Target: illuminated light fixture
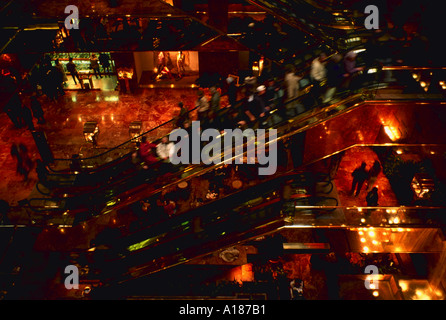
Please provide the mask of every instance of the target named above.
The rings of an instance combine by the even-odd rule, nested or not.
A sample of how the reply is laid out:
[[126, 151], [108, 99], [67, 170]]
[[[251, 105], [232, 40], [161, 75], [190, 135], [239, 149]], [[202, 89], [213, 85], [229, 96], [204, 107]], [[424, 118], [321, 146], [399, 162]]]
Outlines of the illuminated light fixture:
[[363, 218], [361, 220], [362, 223], [365, 223], [366, 220]]
[[[364, 48], [363, 49], [359, 49], [352, 51], [357, 54], [363, 52], [367, 50]], [[358, 39], [357, 41], [361, 40], [359, 39], [361, 38], [355, 38]]]
[[441, 86], [445, 86], [445, 82], [443, 81], [439, 81], [439, 85]]
[[369, 231], [369, 233], [368, 233], [370, 237], [374, 237], [375, 236], [375, 232], [373, 231]]
[[137, 137], [141, 134], [142, 126], [142, 121], [134, 121], [130, 123], [129, 128], [129, 133], [130, 137], [133, 141], [134, 142], [139, 142], [141, 141], [141, 137]]
[[84, 137], [87, 143], [91, 143], [94, 145], [92, 146], [97, 146], [97, 138], [99, 134], [99, 128], [97, 122], [86, 122], [85, 124], [84, 122], [84, 127], [83, 131]]
[[171, 84], [170, 87], [173, 88], [174, 88], [174, 84]]
[[401, 133], [398, 128], [396, 128], [391, 126], [385, 125], [384, 128], [385, 132], [392, 141], [395, 141], [401, 138]]
[[427, 86], [426, 82], [422, 81], [420, 82], [420, 86], [424, 88], [425, 87]]
[[404, 152], [400, 149], [399, 149], [395, 152], [400, 155]]
[[398, 219], [400, 218], [396, 217], [393, 219], [393, 223], [396, 224], [398, 224], [400, 220]]
[[418, 80], [419, 79], [419, 75], [414, 73], [413, 72], [412, 77], [416, 80]]
[[258, 77], [260, 73], [260, 69], [259, 64], [256, 60], [255, 63], [254, 61], [252, 67], [253, 75], [256, 77]]
[[369, 248], [366, 246], [364, 247], [363, 248], [364, 253], [365, 252], [369, 252]]
[[362, 243], [366, 242], [366, 239], [365, 238], [361, 238], [360, 240]]
[[377, 68], [372, 68], [368, 70], [367, 73], [370, 74], [376, 73], [378, 71]]
[[109, 102], [115, 102], [119, 101], [119, 96], [110, 96], [108, 97], [104, 97], [104, 101]]
[[379, 292], [378, 291], [374, 291], [373, 294], [374, 297], [378, 297], [379, 296]]
[[378, 243], [375, 239], [374, 241], [373, 239], [372, 244], [377, 245]]

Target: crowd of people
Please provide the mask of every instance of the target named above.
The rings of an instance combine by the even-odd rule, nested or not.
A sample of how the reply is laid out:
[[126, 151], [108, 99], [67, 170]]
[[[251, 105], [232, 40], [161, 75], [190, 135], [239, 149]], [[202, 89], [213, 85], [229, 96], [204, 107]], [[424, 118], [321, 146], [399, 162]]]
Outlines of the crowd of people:
[[[337, 93], [341, 93], [355, 88], [357, 79], [364, 68], [357, 66], [357, 54], [352, 51], [343, 56], [337, 53], [328, 57], [324, 52], [310, 63], [310, 71], [306, 74], [297, 72], [295, 66], [291, 65], [287, 66], [283, 76], [260, 77], [250, 76], [246, 77], [242, 83], [237, 86], [235, 76], [228, 76], [223, 82], [210, 86], [207, 95], [203, 89], [198, 90], [195, 106], [202, 129], [215, 128], [220, 130], [238, 127], [243, 128], [263, 128], [270, 127], [284, 120], [298, 115], [315, 106], [330, 103], [335, 97]], [[180, 119], [176, 126], [182, 127], [190, 119]], [[221, 105], [221, 96], [227, 96], [228, 105]], [[307, 88], [311, 90], [302, 90]]]

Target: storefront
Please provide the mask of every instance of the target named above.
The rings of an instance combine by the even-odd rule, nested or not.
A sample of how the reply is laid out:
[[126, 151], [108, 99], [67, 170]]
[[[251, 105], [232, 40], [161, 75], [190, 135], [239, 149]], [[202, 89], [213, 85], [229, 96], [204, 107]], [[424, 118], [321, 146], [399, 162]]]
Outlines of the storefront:
[[[114, 61], [110, 52], [76, 52], [74, 53], [54, 53], [49, 55], [54, 67], [57, 59], [61, 65], [62, 65], [66, 74], [65, 89], [107, 89], [111, 90], [115, 88], [117, 83], [116, 66]], [[81, 81], [81, 85], [75, 83], [73, 78], [67, 69], [67, 65], [71, 57], [76, 67]], [[91, 60], [94, 54], [98, 60], [99, 66], [99, 73], [95, 75], [95, 71], [91, 68]]]

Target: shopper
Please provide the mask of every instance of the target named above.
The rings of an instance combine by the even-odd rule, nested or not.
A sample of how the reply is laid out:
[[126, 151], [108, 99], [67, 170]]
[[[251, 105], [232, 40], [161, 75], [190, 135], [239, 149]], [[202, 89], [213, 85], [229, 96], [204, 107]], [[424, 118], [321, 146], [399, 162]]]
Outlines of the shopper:
[[367, 178], [368, 175], [366, 169], [366, 163], [362, 162], [361, 166], [355, 169], [352, 174], [353, 179], [352, 183], [352, 187], [350, 193], [351, 195], [355, 194], [355, 197], [358, 196], [361, 190], [363, 184]]
[[76, 86], [76, 79], [78, 80], [82, 87], [81, 79], [80, 81], [78, 70], [77, 72], [77, 68], [74, 62], [73, 63], [73, 58], [70, 57], [68, 62], [67, 67], [68, 72], [72, 75], [73, 80]]
[[96, 79], [102, 78], [102, 76], [100, 72], [99, 63], [99, 61], [95, 54], [92, 54], [90, 60], [90, 68], [93, 70], [96, 77]]
[[103, 53], [102, 52], [99, 56], [99, 61], [102, 66], [104, 74], [106, 73], [110, 73], [111, 71], [111, 67], [110, 60], [107, 54]]
[[42, 110], [41, 104], [37, 98], [35, 94], [34, 93], [31, 97], [31, 108], [34, 118], [36, 118], [38, 120], [38, 124], [45, 124], [44, 113], [43, 108]]

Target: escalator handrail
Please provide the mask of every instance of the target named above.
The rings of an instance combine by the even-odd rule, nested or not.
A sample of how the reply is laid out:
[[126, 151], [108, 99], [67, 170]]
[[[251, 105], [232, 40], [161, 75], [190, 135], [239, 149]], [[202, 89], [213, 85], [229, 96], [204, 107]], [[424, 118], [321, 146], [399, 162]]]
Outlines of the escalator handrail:
[[[197, 174], [194, 174], [190, 176], [183, 179], [189, 179], [196, 175]], [[284, 139], [283, 138], [288, 136], [292, 133], [289, 133], [284, 136], [280, 138]], [[215, 169], [217, 167], [211, 167], [211, 170]], [[204, 173], [202, 171], [198, 172], [200, 173], [200, 175]], [[345, 103], [345, 101], [341, 101], [340, 103]], [[297, 132], [293, 132], [294, 135]], [[209, 169], [209, 168], [207, 169], [208, 171]], [[206, 169], [204, 170], [206, 171]], [[154, 194], [153, 192], [152, 194]]]

